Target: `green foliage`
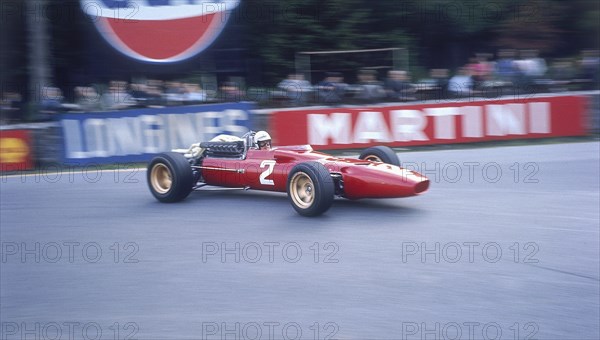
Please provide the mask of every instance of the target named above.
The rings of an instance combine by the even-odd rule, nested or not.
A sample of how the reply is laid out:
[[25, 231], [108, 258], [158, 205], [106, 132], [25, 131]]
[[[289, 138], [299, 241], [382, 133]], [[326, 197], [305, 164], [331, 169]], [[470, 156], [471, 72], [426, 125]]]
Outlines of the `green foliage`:
[[[584, 49], [597, 48], [600, 35], [600, 2], [589, 0], [505, 0], [492, 2], [472, 0], [242, 0], [226, 30], [216, 43], [230, 39], [232, 47], [246, 49], [241, 57], [259, 61], [262, 85], [270, 86], [295, 69], [295, 54], [302, 51], [344, 50], [393, 47], [406, 48], [410, 53], [411, 71], [437, 67], [457, 68], [476, 52], [495, 52], [500, 48], [539, 49], [544, 57], [565, 57], [576, 56]], [[118, 76], [122, 73], [157, 71], [157, 66], [139, 66], [135, 72], [129, 66], [134, 64], [127, 59], [96, 60], [89, 45], [96, 44], [104, 46], [90, 21], [81, 12], [79, 0], [47, 0], [48, 35], [50, 42], [50, 56], [54, 79], [64, 82], [71, 81], [74, 73], [89, 67], [90, 59], [99, 65], [106, 64], [106, 71]], [[27, 34], [24, 11], [8, 12], [0, 23], [1, 82], [21, 82], [26, 78], [29, 67], [28, 60]], [[353, 69], [360, 67], [359, 62], [335, 56], [322, 59], [322, 68]], [[177, 69], [180, 73], [191, 72], [202, 56]], [[162, 76], [171, 69], [161, 68]], [[98, 75], [94, 73], [91, 81], [97, 81]], [[10, 4], [20, 4], [25, 2], [14, 1]], [[103, 69], [98, 65], [95, 72]], [[133, 74], [122, 74], [126, 78]]]
[[[573, 55], [579, 49], [596, 47], [599, 33], [600, 12], [596, 1], [580, 0], [567, 2], [556, 0], [536, 0], [532, 1], [508, 0], [493, 2], [484, 2], [472, 0], [383, 0], [379, 1], [357, 0], [341, 0], [319, 1], [315, 0], [261, 1], [246, 0], [242, 2], [247, 9], [256, 7], [272, 9], [272, 21], [250, 22], [248, 26], [253, 38], [248, 45], [253, 54], [261, 58], [266, 66], [267, 79], [277, 79], [294, 68], [295, 52], [393, 47], [403, 47], [411, 50], [411, 61], [415, 67], [424, 66], [435, 67], [438, 62], [457, 66], [477, 51], [494, 52], [500, 48], [539, 49], [543, 55], [559, 55], [570, 49]], [[346, 62], [339, 60], [342, 65]]]

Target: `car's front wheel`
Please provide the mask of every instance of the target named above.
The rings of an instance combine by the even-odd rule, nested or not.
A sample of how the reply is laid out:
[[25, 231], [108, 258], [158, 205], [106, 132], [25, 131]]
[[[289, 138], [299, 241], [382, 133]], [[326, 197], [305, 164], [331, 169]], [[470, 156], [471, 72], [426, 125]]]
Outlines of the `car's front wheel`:
[[185, 157], [178, 153], [169, 152], [162, 153], [152, 159], [148, 166], [147, 173], [147, 181], [151, 192], [155, 198], [161, 202], [168, 203], [180, 201], [186, 198], [193, 189], [194, 181], [191, 166]]
[[316, 216], [322, 214], [330, 208], [334, 200], [335, 189], [333, 180], [327, 168], [318, 162], [307, 162], [296, 165], [289, 174], [287, 184], [287, 193], [291, 203], [294, 208], [300, 215], [307, 216]]

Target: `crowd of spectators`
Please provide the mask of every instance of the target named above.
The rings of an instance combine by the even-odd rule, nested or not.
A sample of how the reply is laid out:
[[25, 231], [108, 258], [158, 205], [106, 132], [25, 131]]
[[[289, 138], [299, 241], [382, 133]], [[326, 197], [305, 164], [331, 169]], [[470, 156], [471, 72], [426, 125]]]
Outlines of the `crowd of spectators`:
[[596, 50], [584, 51], [580, 60], [575, 62], [566, 59], [553, 61], [550, 65], [533, 50], [516, 51], [512, 50], [500, 50], [495, 61], [490, 54], [481, 53], [470, 59], [468, 63], [455, 70], [453, 74], [447, 69], [431, 69], [426, 77], [415, 81], [406, 70], [388, 70], [380, 81], [381, 72], [375, 69], [362, 69], [357, 72], [355, 84], [346, 84], [341, 74], [336, 72], [328, 72], [322, 81], [313, 86], [305, 80], [302, 75], [291, 74], [276, 87], [281, 91], [269, 99], [288, 99], [283, 103], [291, 106], [310, 104], [359, 104], [383, 102], [402, 102], [420, 100], [443, 100], [472, 97], [496, 98], [500, 96], [558, 92], [570, 90], [588, 90], [599, 89], [600, 58]]
[[[362, 69], [357, 71], [355, 83], [349, 84], [344, 81], [344, 75], [339, 72], [327, 72], [314, 86], [300, 74], [292, 73], [271, 89], [247, 89], [232, 81], [224, 81], [218, 89], [206, 90], [196, 83], [150, 79], [140, 82], [111, 81], [105, 86], [78, 86], [73, 89], [73, 100], [67, 101], [58, 87], [44, 87], [39, 106], [42, 120], [58, 112], [91, 112], [121, 110], [132, 108], [173, 106], [220, 102], [254, 101], [263, 106], [285, 106], [359, 104], [386, 102], [402, 102], [418, 100], [443, 100], [468, 97], [498, 97], [502, 95], [599, 89], [600, 57], [597, 50], [583, 51], [580, 59], [576, 61], [565, 59], [554, 60], [549, 64], [533, 50], [518, 51], [501, 49], [494, 60], [493, 55], [482, 53], [476, 55], [452, 73], [447, 69], [431, 69], [426, 77], [416, 80], [405, 70]], [[0, 99], [0, 122], [19, 120], [23, 106], [21, 94], [14, 92], [4, 92]]]
[[198, 84], [175, 82], [164, 82], [157, 80], [149, 80], [145, 82], [138, 82], [129, 84], [124, 81], [111, 81], [108, 85], [107, 89], [100, 95], [95, 87], [75, 87], [75, 106], [69, 109], [76, 111], [109, 111], [140, 107], [156, 107], [193, 104], [202, 103], [207, 101], [207, 93]]

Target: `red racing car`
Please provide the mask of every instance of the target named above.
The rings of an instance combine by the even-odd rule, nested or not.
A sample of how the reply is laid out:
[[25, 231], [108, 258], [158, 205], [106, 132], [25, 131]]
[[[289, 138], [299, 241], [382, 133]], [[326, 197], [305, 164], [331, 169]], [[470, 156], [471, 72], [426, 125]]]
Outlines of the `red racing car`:
[[314, 151], [310, 145], [276, 147], [270, 149], [270, 138], [266, 132], [261, 131], [257, 133], [251, 132], [241, 138], [230, 136], [220, 136], [212, 141], [194, 144], [188, 149], [182, 149], [160, 154], [153, 158], [148, 166], [147, 179], [150, 190], [156, 199], [162, 202], [176, 202], [184, 199], [193, 191], [207, 185], [214, 186], [282, 192], [286, 192], [293, 207], [301, 216], [317, 216], [328, 210], [337, 196], [349, 199], [410, 197], [425, 192], [429, 186], [429, 180], [423, 175], [400, 167], [400, 161], [393, 150], [384, 146], [371, 147], [361, 152], [359, 159], [341, 158]]

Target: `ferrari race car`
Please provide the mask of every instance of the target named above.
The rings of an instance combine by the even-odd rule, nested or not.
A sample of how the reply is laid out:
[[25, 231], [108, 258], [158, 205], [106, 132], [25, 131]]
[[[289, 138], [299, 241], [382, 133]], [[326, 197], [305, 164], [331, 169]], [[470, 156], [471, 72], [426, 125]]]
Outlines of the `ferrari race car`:
[[176, 149], [171, 152], [162, 153], [153, 158], [148, 166], [147, 180], [151, 193], [159, 202], [175, 202], [183, 200], [193, 191], [208, 185], [213, 186], [281, 192], [286, 192], [293, 207], [301, 216], [317, 216], [328, 210], [337, 196], [353, 200], [365, 198], [392, 198], [413, 196], [425, 192], [429, 186], [429, 180], [423, 175], [400, 167], [400, 162], [394, 151], [388, 147], [378, 146], [368, 148], [360, 154], [359, 159], [341, 158], [314, 151], [310, 145], [288, 146], [264, 149], [260, 148], [255, 138], [255, 133], [251, 132], [241, 138], [232, 136], [219, 136], [209, 142], [195, 143], [188, 149]]

